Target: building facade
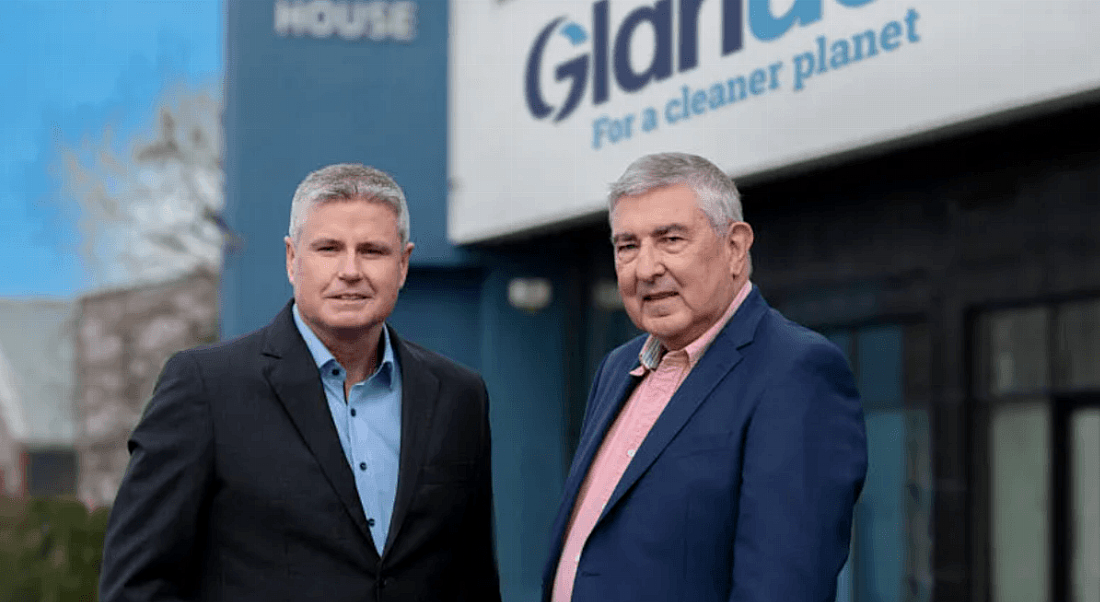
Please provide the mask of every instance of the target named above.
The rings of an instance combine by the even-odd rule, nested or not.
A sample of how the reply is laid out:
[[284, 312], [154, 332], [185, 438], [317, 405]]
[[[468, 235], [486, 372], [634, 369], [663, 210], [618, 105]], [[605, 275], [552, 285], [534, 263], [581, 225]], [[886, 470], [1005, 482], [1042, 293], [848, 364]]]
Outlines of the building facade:
[[4, 473], [0, 493], [16, 496], [73, 496], [76, 492], [77, 469], [73, 371], [75, 304], [68, 300], [37, 298], [0, 298], [0, 472]]
[[22, 406], [22, 399], [17, 390], [13, 373], [2, 349], [0, 349], [0, 496], [16, 496], [23, 492], [22, 444], [15, 436], [25, 427]]
[[168, 281], [101, 291], [82, 296], [79, 300], [79, 317], [75, 337], [76, 421], [79, 431], [76, 443], [79, 461], [79, 480], [75, 489], [80, 499], [91, 508], [111, 506], [129, 461], [127, 442], [144, 411], [163, 365], [174, 352], [217, 340], [218, 318], [217, 275], [207, 270], [199, 270]]
[[401, 333], [482, 372], [491, 394], [498, 551], [505, 600], [538, 600], [548, 533], [576, 441], [591, 376], [603, 354], [637, 333], [618, 302], [604, 206], [605, 186], [639, 155], [668, 149], [703, 154], [728, 171], [741, 187], [746, 218], [756, 230], [753, 279], [773, 307], [828, 336], [847, 353], [863, 395], [871, 459], [867, 484], [857, 507], [851, 558], [838, 583], [838, 599], [856, 601], [1100, 601], [1100, 272], [1100, 145], [1087, 125], [1100, 114], [1100, 46], [1089, 32], [1100, 16], [1088, 1], [953, 4], [928, 0], [798, 0], [792, 3], [606, 0], [546, 2], [279, 2], [228, 2], [226, 126], [227, 219], [245, 245], [228, 257], [222, 283], [222, 336], [237, 335], [265, 324], [289, 297], [282, 247], [294, 185], [309, 171], [327, 163], [355, 160], [388, 170], [405, 187], [412, 215], [413, 266], [391, 321]]

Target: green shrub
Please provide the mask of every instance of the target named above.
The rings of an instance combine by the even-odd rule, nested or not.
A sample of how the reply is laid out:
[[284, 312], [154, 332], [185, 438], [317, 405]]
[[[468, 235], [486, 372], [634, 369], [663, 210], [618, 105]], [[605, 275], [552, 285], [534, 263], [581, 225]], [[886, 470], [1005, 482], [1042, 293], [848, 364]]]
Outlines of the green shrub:
[[108, 511], [101, 509], [89, 513], [83, 504], [71, 498], [41, 498], [25, 500], [0, 497], [0, 602], [95, 602], [98, 576]]

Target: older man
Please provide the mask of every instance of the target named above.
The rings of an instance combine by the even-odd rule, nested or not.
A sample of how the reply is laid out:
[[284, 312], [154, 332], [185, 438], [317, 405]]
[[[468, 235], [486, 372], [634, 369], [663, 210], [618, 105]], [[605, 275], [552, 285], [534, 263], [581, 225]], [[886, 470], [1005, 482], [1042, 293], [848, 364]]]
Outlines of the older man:
[[610, 190], [609, 211], [619, 291], [631, 320], [647, 333], [606, 355], [592, 385], [580, 440], [553, 532], [553, 549], [544, 577], [544, 601], [603, 602], [610, 600], [833, 602], [838, 574], [847, 556], [853, 507], [866, 473], [866, 443], [860, 400], [842, 352], [819, 335], [788, 320], [769, 307], [749, 279], [753, 230], [742, 218], [738, 189], [720, 169], [699, 156], [671, 153], [646, 156], [632, 164]]
[[234, 341], [181, 353], [168, 360], [144, 416], [130, 439], [131, 460], [112, 511], [104, 548], [100, 599], [104, 602], [143, 601], [362, 601], [371, 600], [492, 601], [500, 599], [494, 551], [487, 392], [480, 376], [402, 338], [385, 324], [406, 278], [411, 250], [408, 209], [402, 190], [386, 173], [362, 165], [340, 164], [310, 173], [293, 197], [285, 265], [295, 296], [268, 326]]

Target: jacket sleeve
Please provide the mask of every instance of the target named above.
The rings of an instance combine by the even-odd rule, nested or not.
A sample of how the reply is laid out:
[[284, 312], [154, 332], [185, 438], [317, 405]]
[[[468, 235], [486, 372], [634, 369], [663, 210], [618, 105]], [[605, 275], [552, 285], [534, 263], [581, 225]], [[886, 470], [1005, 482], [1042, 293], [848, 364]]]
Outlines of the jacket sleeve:
[[472, 599], [490, 602], [500, 602], [501, 598], [495, 542], [495, 514], [493, 498], [491, 460], [491, 436], [489, 418], [489, 401], [484, 382], [480, 382], [481, 401], [479, 405], [482, 414], [479, 418], [482, 430], [482, 448], [480, 452], [480, 469], [478, 473], [476, 510], [477, 516], [475, 527], [472, 561], [471, 581], [474, 585], [475, 595]]
[[208, 403], [198, 366], [188, 354], [176, 354], [166, 363], [143, 417], [129, 439], [130, 461], [111, 511], [105, 539], [100, 579], [100, 601], [105, 602], [127, 602], [148, 601], [169, 602], [198, 599], [197, 586], [201, 560], [197, 552], [198, 539], [204, 531], [202, 517], [210, 495], [213, 469], [213, 435]]
[[745, 441], [744, 462], [733, 557], [731, 602], [831, 602], [835, 599], [836, 580], [848, 554], [853, 508], [866, 474], [867, 460], [865, 428], [860, 402], [850, 370], [840, 351], [827, 342], [812, 343], [786, 370], [781, 370], [765, 389], [751, 419]]

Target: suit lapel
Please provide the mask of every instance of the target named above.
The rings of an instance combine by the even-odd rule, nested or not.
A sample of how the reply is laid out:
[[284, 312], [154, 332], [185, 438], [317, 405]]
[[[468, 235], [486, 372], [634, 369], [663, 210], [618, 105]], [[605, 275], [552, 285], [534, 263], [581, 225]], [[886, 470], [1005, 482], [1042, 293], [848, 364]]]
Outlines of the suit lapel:
[[609, 378], [609, 385], [606, 393], [592, 399], [590, 403], [594, 404], [592, 417], [585, 422], [583, 432], [563, 489], [563, 497], [553, 524], [554, 537], [550, 556], [551, 560], [543, 576], [545, 582], [552, 579], [564, 541], [564, 536], [582, 484], [609, 428], [629, 395], [640, 379], [632, 376], [628, 373], [637, 363], [637, 357], [641, 344], [640, 340], [622, 350], [622, 362], [611, 358], [596, 378]]
[[390, 332], [400, 367], [402, 387], [401, 412], [401, 436], [399, 462], [399, 475], [392, 516], [384, 551], [388, 553], [394, 544], [405, 519], [416, 489], [421, 467], [424, 463], [428, 446], [426, 440], [430, 430], [439, 392], [439, 381], [420, 358], [397, 335], [391, 327]]
[[[614, 381], [607, 396], [602, 397], [601, 402], [594, 411], [592, 430], [582, 434], [581, 443], [576, 453], [576, 461], [570, 472], [564, 489], [567, 496], [559, 511], [558, 522], [565, 523], [573, 511], [580, 488], [611, 425], [619, 413], [626, 400], [640, 379], [629, 374], [629, 368], [609, 375]], [[631, 357], [637, 358], [636, 351]]]
[[267, 359], [263, 372], [306, 445], [317, 460], [322, 472], [333, 488], [349, 516], [367, 540], [369, 552], [377, 560], [377, 552], [373, 543], [351, 469], [340, 442], [314, 360], [294, 323], [289, 303], [269, 326], [263, 352]]
[[612, 494], [599, 519], [603, 518], [649, 468], [724, 377], [740, 363], [742, 356], [739, 349], [750, 343], [757, 324], [768, 307], [755, 287], [718, 335], [710, 347], [677, 390], [639, 447]]

